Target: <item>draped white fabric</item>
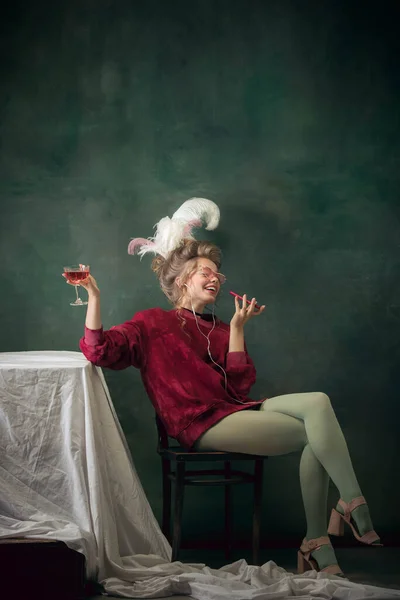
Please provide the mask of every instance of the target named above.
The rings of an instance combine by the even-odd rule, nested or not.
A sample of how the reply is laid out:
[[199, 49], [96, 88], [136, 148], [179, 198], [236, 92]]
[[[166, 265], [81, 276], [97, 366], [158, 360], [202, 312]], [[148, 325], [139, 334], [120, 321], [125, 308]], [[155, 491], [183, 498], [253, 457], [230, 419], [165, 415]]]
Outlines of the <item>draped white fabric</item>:
[[243, 560], [218, 570], [206, 566], [170, 562], [171, 550], [157, 523], [141, 486], [100, 369], [94, 367], [78, 352], [21, 352], [0, 354], [0, 538], [20, 537], [58, 539], [86, 556], [88, 576], [102, 582], [107, 592], [116, 596], [142, 598], [166, 597], [173, 594], [189, 595], [200, 600], [263, 600], [291, 598], [333, 598], [349, 600], [400, 597], [400, 591], [358, 585], [332, 577], [324, 577], [313, 572], [300, 576], [289, 574], [271, 561], [260, 567], [250, 566]]

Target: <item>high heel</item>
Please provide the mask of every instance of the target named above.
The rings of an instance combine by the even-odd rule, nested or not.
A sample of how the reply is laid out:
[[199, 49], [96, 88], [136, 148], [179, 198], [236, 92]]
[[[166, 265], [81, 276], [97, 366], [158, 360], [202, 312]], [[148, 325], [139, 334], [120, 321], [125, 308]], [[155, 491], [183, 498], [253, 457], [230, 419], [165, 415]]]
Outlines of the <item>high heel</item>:
[[329, 523], [328, 528], [328, 535], [343, 536], [344, 534], [344, 522], [345, 522], [342, 518], [342, 516], [336, 509], [332, 509]]
[[340, 499], [338, 503], [344, 510], [344, 515], [335, 509], [332, 509], [328, 530], [328, 535], [343, 536], [344, 534], [344, 524], [347, 523], [350, 527], [355, 538], [360, 542], [367, 545], [382, 546], [382, 543], [377, 543], [380, 538], [374, 530], [369, 531], [361, 536], [359, 534], [351, 521], [352, 521], [351, 514], [356, 508], [364, 504], [367, 504], [364, 497], [362, 496], [353, 499], [349, 504]]
[[322, 536], [308, 541], [305, 537], [298, 552], [298, 573], [302, 574], [307, 571], [312, 570], [342, 576], [344, 576], [342, 571], [337, 564], [333, 564], [321, 569], [315, 559], [311, 557], [311, 553], [317, 550], [324, 545], [331, 545], [328, 536]]

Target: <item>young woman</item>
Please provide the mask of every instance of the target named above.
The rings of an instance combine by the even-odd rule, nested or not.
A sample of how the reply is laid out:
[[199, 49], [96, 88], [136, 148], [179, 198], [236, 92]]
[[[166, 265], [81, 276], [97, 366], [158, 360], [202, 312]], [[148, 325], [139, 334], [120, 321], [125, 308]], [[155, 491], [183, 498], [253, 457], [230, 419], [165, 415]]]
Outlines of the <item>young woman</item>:
[[225, 280], [221, 272], [221, 252], [213, 243], [195, 240], [191, 234], [192, 226], [200, 224], [199, 217], [206, 218], [209, 229], [214, 228], [219, 221], [219, 211], [214, 203], [203, 199], [190, 199], [169, 219], [165, 218], [158, 223], [156, 236], [150, 240], [139, 238], [130, 243], [130, 250], [133, 254], [139, 245], [141, 255], [149, 251], [157, 253], [152, 266], [158, 277], [162, 289], [173, 306], [172, 311], [156, 308], [138, 312], [132, 319], [107, 331], [103, 331], [100, 313], [100, 291], [92, 275], [80, 284], [88, 290], [88, 305], [85, 330], [80, 346], [85, 356], [97, 366], [120, 369], [132, 366], [139, 368], [147, 392], [168, 433], [187, 448], [238, 452], [272, 456], [301, 451], [300, 480], [308, 530], [299, 551], [299, 572], [313, 569], [342, 575], [327, 534], [326, 517], [329, 477], [334, 482], [341, 496], [336, 508], [332, 510], [329, 533], [339, 535], [345, 522], [350, 526], [357, 539], [364, 544], [379, 544], [379, 538], [374, 531], [369, 512], [355, 474], [344, 437], [328, 397], [322, 392], [288, 394], [256, 402], [247, 397], [256, 375], [254, 366], [245, 346], [244, 327], [249, 320], [262, 315], [265, 306], [257, 310], [255, 297], [248, 303], [245, 295], [241, 303], [236, 297], [234, 312], [229, 325], [222, 322], [213, 314], [203, 314], [207, 305], [213, 306]]

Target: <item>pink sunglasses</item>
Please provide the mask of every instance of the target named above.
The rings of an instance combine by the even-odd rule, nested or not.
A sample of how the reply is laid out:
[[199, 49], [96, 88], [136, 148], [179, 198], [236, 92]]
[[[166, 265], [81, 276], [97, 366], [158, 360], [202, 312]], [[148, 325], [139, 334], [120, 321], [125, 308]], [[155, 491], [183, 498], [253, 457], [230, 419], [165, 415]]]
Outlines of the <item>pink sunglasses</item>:
[[200, 272], [204, 275], [209, 279], [213, 277], [216, 277], [221, 285], [225, 283], [226, 281], [226, 277], [222, 274], [214, 271], [210, 268], [205, 266], [201, 266], [200, 268], [199, 266], [198, 272]]

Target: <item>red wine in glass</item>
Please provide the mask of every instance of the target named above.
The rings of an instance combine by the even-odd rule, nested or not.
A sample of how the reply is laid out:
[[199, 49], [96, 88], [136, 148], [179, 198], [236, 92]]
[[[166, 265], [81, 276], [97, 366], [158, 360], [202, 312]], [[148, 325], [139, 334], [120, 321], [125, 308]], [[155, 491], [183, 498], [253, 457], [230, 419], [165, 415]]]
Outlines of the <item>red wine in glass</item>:
[[89, 304], [87, 301], [82, 301], [79, 296], [78, 291], [79, 282], [86, 279], [90, 273], [90, 269], [89, 265], [78, 264], [80, 265], [76, 265], [64, 266], [63, 270], [67, 280], [75, 286], [76, 296], [76, 300], [70, 303], [71, 306], [81, 306]]
[[66, 275], [67, 279], [70, 283], [77, 284], [81, 281], [87, 278], [89, 274], [89, 271], [66, 271]]

